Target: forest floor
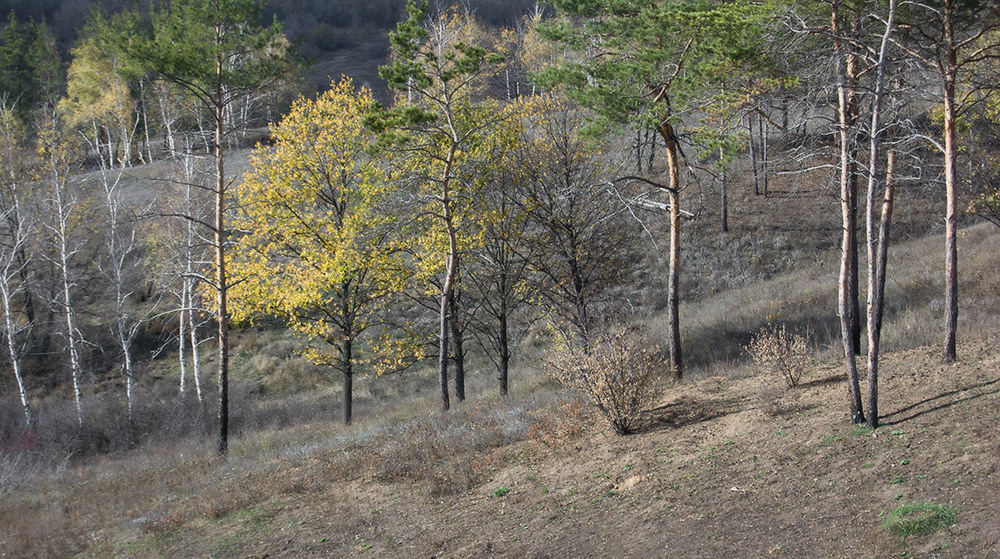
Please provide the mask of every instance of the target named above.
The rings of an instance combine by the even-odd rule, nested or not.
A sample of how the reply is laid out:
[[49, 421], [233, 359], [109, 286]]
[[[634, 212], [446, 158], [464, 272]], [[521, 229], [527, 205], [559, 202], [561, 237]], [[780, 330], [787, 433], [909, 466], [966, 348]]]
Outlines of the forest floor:
[[[615, 436], [571, 400], [555, 406], [560, 412], [519, 441], [444, 459], [430, 453], [420, 466], [433, 475], [393, 477], [362, 441], [349, 452], [341, 447], [254, 460], [240, 457], [180, 459], [169, 465], [87, 468], [67, 472], [66, 479], [39, 488], [8, 491], [0, 512], [11, 533], [0, 538], [0, 556], [74, 552], [83, 557], [868, 557], [1000, 557], [1000, 525], [995, 500], [1000, 493], [1000, 444], [995, 431], [1000, 412], [1000, 353], [995, 335], [961, 344], [959, 363], [942, 366], [934, 349], [918, 349], [887, 354], [882, 365], [881, 427], [873, 432], [849, 424], [845, 392], [839, 368], [819, 365], [808, 373], [799, 387], [785, 391], [771, 388], [782, 381], [758, 376], [712, 377], [667, 388], [659, 405], [646, 414], [646, 427], [639, 435]], [[882, 527], [882, 518], [893, 508], [910, 503], [933, 503], [955, 507], [958, 520], [944, 530], [902, 540]], [[45, 509], [48, 549], [25, 534], [34, 509]], [[479, 474], [471, 481], [464, 478], [452, 460], [468, 460]]]

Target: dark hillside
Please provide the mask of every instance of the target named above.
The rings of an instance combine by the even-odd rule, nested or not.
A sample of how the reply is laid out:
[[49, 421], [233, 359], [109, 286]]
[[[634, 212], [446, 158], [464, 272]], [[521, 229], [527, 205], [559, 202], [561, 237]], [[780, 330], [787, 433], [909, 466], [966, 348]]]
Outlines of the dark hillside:
[[[405, 0], [266, 0], [265, 19], [277, 18], [289, 39], [297, 46], [300, 55], [309, 62], [308, 85], [312, 90], [323, 89], [342, 75], [350, 75], [358, 82], [382, 93], [386, 88], [377, 75], [377, 67], [385, 62], [388, 46], [388, 34], [405, 15]], [[0, 14], [4, 19], [12, 11], [20, 21], [45, 21], [55, 34], [61, 55], [66, 59], [88, 14], [96, 5], [109, 14], [136, 5], [124, 0], [0, 0]], [[470, 0], [465, 2], [482, 21], [493, 26], [513, 26], [537, 4], [534, 0], [499, 1], [495, 0]], [[459, 2], [436, 0], [433, 4], [441, 8]], [[148, 5], [149, 0], [141, 0], [139, 6]]]

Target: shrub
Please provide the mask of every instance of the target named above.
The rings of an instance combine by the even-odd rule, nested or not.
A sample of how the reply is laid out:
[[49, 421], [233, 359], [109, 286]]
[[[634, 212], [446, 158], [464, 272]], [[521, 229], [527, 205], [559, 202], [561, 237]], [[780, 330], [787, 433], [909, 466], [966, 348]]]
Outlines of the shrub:
[[911, 535], [925, 535], [954, 524], [957, 518], [957, 514], [954, 508], [930, 503], [918, 503], [900, 506], [896, 508], [886, 515], [883, 522], [886, 529], [895, 534], [904, 540]]
[[603, 334], [589, 351], [564, 349], [555, 351], [549, 358], [549, 364], [554, 378], [563, 384], [583, 391], [604, 416], [616, 433], [623, 434], [634, 433], [643, 410], [653, 402], [657, 394], [655, 381], [658, 374], [669, 369], [668, 364], [658, 349], [649, 345], [641, 329], [635, 326], [618, 326]]
[[750, 342], [744, 349], [754, 362], [765, 374], [782, 377], [789, 388], [797, 387], [803, 373], [812, 360], [812, 356], [804, 337], [788, 333], [783, 324], [778, 326], [770, 325], [766, 326], [753, 336]]

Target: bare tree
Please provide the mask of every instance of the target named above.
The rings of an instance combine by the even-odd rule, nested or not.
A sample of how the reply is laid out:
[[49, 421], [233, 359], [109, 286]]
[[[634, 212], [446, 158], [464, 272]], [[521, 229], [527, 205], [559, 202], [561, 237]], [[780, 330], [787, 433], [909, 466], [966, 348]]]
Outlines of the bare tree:
[[882, 319], [884, 307], [884, 294], [889, 231], [894, 193], [893, 177], [895, 157], [894, 152], [890, 151], [887, 160], [883, 205], [878, 237], [875, 237], [875, 211], [878, 184], [881, 141], [883, 134], [883, 107], [890, 41], [895, 27], [896, 0], [890, 0], [883, 33], [875, 61], [875, 84], [872, 96], [869, 135], [870, 144], [866, 204], [866, 241], [868, 265], [867, 325], [868, 347], [867, 427], [875, 429], [878, 425], [878, 369]]
[[83, 425], [83, 413], [81, 399], [81, 387], [82, 367], [79, 351], [81, 337], [76, 320], [76, 310], [73, 297], [76, 285], [71, 261], [80, 249], [71, 229], [71, 219], [76, 201], [70, 189], [70, 176], [73, 158], [73, 149], [55, 113], [47, 113], [43, 118], [39, 133], [39, 150], [42, 161], [44, 182], [49, 186], [49, 196], [45, 202], [50, 213], [50, 221], [43, 224], [49, 232], [54, 253], [51, 259], [57, 270], [61, 299], [59, 303], [65, 320], [68, 355], [71, 372], [78, 424]]
[[[21, 257], [30, 229], [26, 221], [20, 217], [16, 217], [17, 228], [11, 231], [12, 235], [0, 248], [0, 309], [4, 316], [5, 338], [12, 369], [18, 388], [27, 428], [32, 429], [33, 420], [22, 372], [22, 364], [26, 334], [32, 328], [32, 321], [22, 319], [25, 309], [24, 304], [18, 305], [16, 300], [19, 293], [23, 291], [24, 284], [23, 278], [27, 264]], [[16, 197], [4, 210], [0, 217], [3, 221], [7, 221], [19, 213], [19, 205]]]
[[133, 418], [135, 371], [133, 364], [133, 345], [143, 326], [156, 307], [155, 303], [148, 305], [144, 311], [137, 307], [136, 287], [141, 280], [143, 264], [137, 233], [137, 216], [124, 200], [121, 179], [126, 162], [122, 159], [117, 168], [100, 167], [99, 179], [104, 195], [105, 223], [104, 260], [100, 265], [103, 274], [110, 284], [115, 317], [110, 328], [121, 355], [121, 369], [126, 381], [127, 406], [129, 420]]

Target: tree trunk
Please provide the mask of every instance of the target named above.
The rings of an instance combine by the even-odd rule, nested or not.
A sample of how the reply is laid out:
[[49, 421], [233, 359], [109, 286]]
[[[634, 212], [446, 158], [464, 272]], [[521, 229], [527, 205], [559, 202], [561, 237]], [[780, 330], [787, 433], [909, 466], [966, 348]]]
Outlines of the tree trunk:
[[867, 403], [868, 411], [867, 428], [878, 428], [878, 375], [880, 336], [884, 310], [884, 298], [890, 226], [894, 197], [894, 174], [895, 152], [889, 150], [886, 175], [886, 185], [876, 253], [874, 289], [870, 298], [868, 332], [869, 341]]
[[227, 302], [228, 288], [225, 257], [226, 230], [224, 216], [225, 204], [225, 182], [223, 149], [224, 103], [221, 81], [222, 61], [220, 56], [217, 60], [217, 75], [215, 105], [215, 143], [214, 147], [215, 165], [215, 190], [214, 241], [217, 300], [216, 318], [218, 346], [218, 421], [219, 427], [217, 451], [219, 455], [225, 455], [228, 449], [229, 427], [229, 397], [228, 382], [229, 360], [229, 328]]
[[[852, 319], [858, 316], [852, 312], [857, 301], [856, 290], [852, 297], [851, 278], [856, 276], [856, 245], [855, 236], [856, 228], [854, 208], [855, 204], [851, 186], [852, 166], [849, 131], [851, 125], [847, 74], [842, 46], [838, 38], [835, 42], [837, 53], [838, 77], [838, 131], [840, 146], [840, 178], [842, 225], [841, 266], [838, 285], [838, 313], [840, 317], [841, 329], [848, 383], [848, 395], [851, 421], [856, 424], [864, 422], [856, 358], [857, 348], [855, 343], [854, 326]], [[838, 37], [840, 33], [839, 18], [839, 2], [834, 2], [831, 19], [834, 36]]]
[[[199, 405], [204, 404], [200, 380], [200, 356], [195, 307], [195, 292], [197, 285], [194, 275], [195, 225], [192, 220], [185, 220], [185, 229], [186, 237], [184, 249], [185, 253], [185, 269], [182, 280], [184, 287], [181, 292], [186, 294], [186, 298], [182, 302], [182, 313], [187, 313], [187, 322], [189, 330], [187, 334], [182, 330], [181, 336], [190, 335], [192, 368], [191, 372], [195, 386], [196, 394]], [[192, 183], [194, 179], [194, 170], [190, 146], [186, 146], [183, 160], [185, 177], [187, 184], [185, 191], [185, 207], [189, 216], [194, 216], [194, 206], [192, 198]]]
[[500, 394], [505, 398], [508, 394], [509, 370], [510, 353], [509, 344], [509, 332], [507, 302], [506, 278], [501, 278], [503, 289], [500, 303], [499, 330], [498, 334], [499, 342], [499, 372]]
[[[203, 396], [200, 381], [200, 356], [199, 343], [197, 331], [197, 324], [195, 321], [195, 312], [193, 308], [189, 307], [189, 330], [191, 346], [191, 351], [192, 369], [191, 373], [195, 385], [196, 395], [199, 404], [203, 404]], [[188, 298], [189, 304], [193, 306], [194, 302], [192, 291], [194, 287], [193, 284], [189, 291]]]
[[11, 291], [9, 268], [15, 257], [16, 246], [14, 247], [11, 254], [5, 254], [6, 265], [0, 280], [0, 293], [5, 323], [5, 331], [12, 370], [17, 384], [27, 429], [33, 429], [33, 420], [21, 369], [21, 353], [16, 340], [17, 327], [13, 318], [12, 307], [12, 301], [13, 295]]
[[868, 342], [867, 427], [878, 428], [878, 374], [881, 326], [884, 307], [884, 293], [888, 239], [894, 188], [893, 181], [895, 157], [892, 151], [888, 154], [886, 171], [884, 200], [877, 242], [874, 230], [875, 209], [881, 134], [881, 109], [883, 101], [887, 51], [894, 24], [896, 1], [890, 0], [889, 10], [877, 60], [875, 87], [871, 108], [870, 145], [866, 210], [866, 231], [868, 266], [867, 328]]
[[[450, 402], [448, 382], [448, 341], [449, 331], [448, 318], [449, 300], [450, 298], [448, 293], [449, 283], [446, 278], [446, 286], [442, 290], [440, 305], [439, 328], [439, 386], [441, 398], [442, 411], [448, 412], [450, 408]], [[450, 268], [451, 260], [449, 257], [448, 268], [446, 271], [446, 277], [450, 276]]]
[[351, 285], [350, 280], [343, 280], [340, 287], [341, 307], [340, 311], [344, 326], [341, 333], [342, 337], [341, 358], [341, 369], [343, 376], [342, 382], [343, 394], [343, 420], [345, 425], [350, 425], [352, 421], [353, 397], [353, 358], [354, 324], [350, 303]]
[[683, 375], [683, 367], [679, 321], [680, 210], [680, 163], [677, 139], [673, 129], [667, 118], [663, 118], [658, 128], [660, 134], [665, 144], [669, 177], [669, 193], [670, 237], [667, 305], [668, 317], [668, 347], [671, 368], [676, 379], [681, 379]]
[[450, 299], [450, 308], [449, 308], [452, 343], [454, 349], [452, 353], [455, 366], [455, 389], [456, 399], [460, 402], [465, 401], [465, 371], [464, 364], [465, 352], [463, 331], [461, 323], [460, 312], [460, 290], [453, 288], [452, 296]]
[[450, 408], [450, 400], [448, 384], [449, 332], [449, 312], [451, 308], [457, 271], [457, 239], [452, 214], [450, 192], [450, 180], [454, 162], [458, 149], [458, 140], [454, 138], [446, 160], [443, 174], [442, 189], [440, 200], [442, 207], [442, 215], [449, 243], [446, 261], [445, 277], [442, 286], [439, 321], [439, 386], [441, 393], [442, 411], [447, 412]]
[[752, 115], [747, 115], [748, 145], [751, 161], [753, 175], [754, 195], [759, 197], [760, 191], [759, 176], [757, 158], [757, 153], [755, 148], [753, 124], [753, 119]]
[[60, 183], [60, 179], [56, 178], [53, 183], [54, 193], [54, 202], [56, 206], [58, 252], [60, 276], [64, 307], [71, 372], [78, 425], [82, 426], [83, 422], [81, 384], [82, 369], [77, 347], [77, 330], [75, 320], [75, 315], [71, 293], [71, 287], [73, 283], [70, 277], [70, 255], [68, 223], [70, 212], [63, 197], [63, 187]]
[[342, 397], [343, 411], [343, 421], [345, 425], [350, 425], [352, 421], [353, 397], [353, 358], [352, 354], [353, 350], [353, 343], [350, 336], [345, 336], [343, 344], [343, 374], [342, 383], [343, 393]]
[[759, 115], [759, 125], [758, 132], [760, 136], [760, 153], [761, 179], [763, 195], [766, 199], [769, 194], [768, 169], [768, 145], [767, 124], [763, 117]]
[[953, 34], [954, 4], [953, 0], [948, 0], [943, 5], [944, 21], [944, 32], [947, 50], [944, 83], [944, 147], [946, 202], [945, 227], [945, 334], [942, 362], [949, 363], [956, 361], [956, 344], [958, 313], [958, 261], [956, 212], [957, 208], [956, 190], [957, 186], [957, 152], [955, 92], [957, 69], [957, 48]]
[[180, 306], [178, 317], [178, 361], [180, 373], [179, 386], [179, 394], [183, 398], [186, 391], [186, 384], [187, 370], [186, 361], [187, 319], [186, 305], [188, 284], [187, 278], [182, 278], [181, 283]]
[[[721, 185], [720, 215], [721, 225], [721, 232], [726, 234], [729, 230], [728, 219], [728, 177], [725, 169], [724, 168], [720, 171]], [[720, 162], [724, 156], [722, 148], [720, 148]]]

